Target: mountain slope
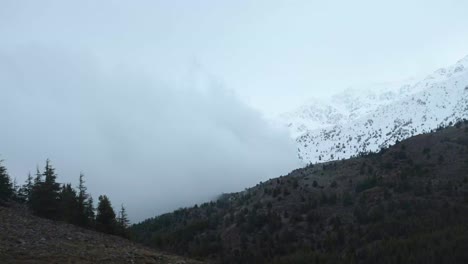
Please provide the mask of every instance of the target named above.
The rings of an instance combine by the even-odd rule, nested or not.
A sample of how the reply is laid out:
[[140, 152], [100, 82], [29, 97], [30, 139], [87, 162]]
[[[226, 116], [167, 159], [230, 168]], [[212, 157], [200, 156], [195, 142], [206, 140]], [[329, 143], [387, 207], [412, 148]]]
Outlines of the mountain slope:
[[380, 152], [350, 159], [308, 166], [294, 171], [287, 175], [257, 185], [242, 192], [223, 195], [216, 201], [152, 218], [131, 227], [136, 239], [151, 246], [220, 263], [468, 263], [468, 121], [436, 132], [415, 136]]
[[329, 101], [312, 100], [292, 113], [287, 113], [281, 116], [281, 120], [289, 127], [292, 137], [296, 140], [298, 147], [298, 157], [306, 163], [311, 163], [348, 158], [363, 152], [377, 151], [393, 144], [408, 137], [430, 131], [468, 117], [468, 56], [450, 67], [440, 69], [418, 82], [413, 80], [400, 83], [393, 83], [376, 85], [360, 90], [350, 89], [336, 95]]
[[14, 204], [10, 207], [0, 206], [0, 263], [116, 263], [156, 263], [165, 264], [200, 263], [179, 257], [159, 253], [119, 237], [104, 234], [70, 225], [41, 218], [31, 215], [26, 209]]

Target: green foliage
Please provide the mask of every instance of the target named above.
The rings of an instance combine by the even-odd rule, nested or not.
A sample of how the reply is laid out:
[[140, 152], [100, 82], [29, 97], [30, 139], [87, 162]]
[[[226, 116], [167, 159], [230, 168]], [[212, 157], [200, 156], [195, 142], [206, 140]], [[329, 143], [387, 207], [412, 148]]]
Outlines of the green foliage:
[[113, 209], [110, 201], [106, 195], [101, 195], [100, 197], [99, 195], [99, 200], [97, 209], [96, 222], [96, 229], [99, 231], [110, 234], [115, 234], [117, 230], [116, 215]]
[[86, 221], [86, 226], [89, 227], [94, 228], [95, 226], [95, 212], [94, 203], [93, 199], [91, 195], [88, 195], [88, 198], [85, 203], [84, 208], [84, 213]]
[[70, 183], [61, 185], [56, 182], [57, 176], [49, 160], [47, 160], [43, 173], [37, 168], [35, 177], [33, 178], [30, 173], [22, 187], [12, 183], [5, 167], [0, 163], [0, 203], [10, 200], [26, 204], [33, 213], [41, 217], [58, 220], [88, 228], [96, 228], [100, 231], [113, 234], [129, 237], [128, 229], [129, 221], [125, 208], [122, 206], [117, 221], [109, 199], [105, 196], [100, 196], [98, 212], [98, 217], [95, 216], [95, 210], [92, 197], [87, 192], [84, 183], [84, 175], [80, 173], [79, 184], [75, 190]]
[[0, 160], [0, 202], [3, 202], [8, 200], [12, 197], [14, 193], [13, 190], [13, 186], [10, 178], [7, 172], [7, 169], [2, 164], [3, 160]]
[[17, 183], [16, 178], [15, 178], [12, 183], [12, 187], [13, 193], [11, 197], [12, 200], [18, 202], [24, 202], [23, 199], [20, 194], [20, 187]]
[[77, 187], [77, 209], [76, 207], [77, 212], [76, 219], [77, 217], [76, 223], [81, 226], [90, 226], [91, 222], [89, 218], [87, 204], [86, 205], [87, 200], [89, 197], [86, 186], [85, 187], [84, 174], [80, 172], [79, 179], [79, 183]]
[[46, 178], [42, 182], [42, 177], [37, 177], [38, 181], [34, 185], [32, 189], [31, 196], [31, 201], [30, 205], [33, 212], [39, 216], [48, 218], [53, 219], [58, 219], [59, 215], [60, 185], [56, 182], [56, 178], [55, 169], [51, 165], [49, 160], [47, 160], [46, 165], [44, 171], [42, 175]]
[[118, 214], [116, 226], [116, 233], [121, 236], [126, 237], [128, 238], [130, 234], [129, 234], [128, 230], [129, 222], [130, 224], [126, 210], [123, 204], [122, 203], [121, 208]]
[[29, 172], [26, 180], [24, 185], [19, 189], [18, 196], [20, 201], [23, 202], [28, 203], [30, 202], [32, 190], [34, 185], [33, 184], [33, 179], [31, 174]]
[[72, 188], [71, 184], [67, 184], [62, 186], [62, 188], [60, 192], [60, 217], [63, 221], [74, 224], [78, 224], [78, 203], [76, 191]]

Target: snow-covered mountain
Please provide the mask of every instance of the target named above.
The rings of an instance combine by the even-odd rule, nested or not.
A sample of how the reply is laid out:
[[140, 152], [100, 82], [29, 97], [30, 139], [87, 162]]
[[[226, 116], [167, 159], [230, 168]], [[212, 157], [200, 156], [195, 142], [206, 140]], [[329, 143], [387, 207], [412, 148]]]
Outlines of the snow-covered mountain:
[[396, 83], [387, 83], [354, 89], [348, 89], [341, 93], [334, 95], [330, 100], [311, 100], [295, 111], [281, 115], [280, 119], [282, 123], [287, 125], [298, 146], [298, 156], [304, 163], [334, 160], [351, 157], [362, 152], [377, 151], [382, 148], [394, 144], [397, 140], [401, 140], [417, 134], [428, 132], [438, 127], [450, 124], [462, 119], [468, 119], [468, 56], [449, 67], [439, 69], [422, 80], [412, 80]]

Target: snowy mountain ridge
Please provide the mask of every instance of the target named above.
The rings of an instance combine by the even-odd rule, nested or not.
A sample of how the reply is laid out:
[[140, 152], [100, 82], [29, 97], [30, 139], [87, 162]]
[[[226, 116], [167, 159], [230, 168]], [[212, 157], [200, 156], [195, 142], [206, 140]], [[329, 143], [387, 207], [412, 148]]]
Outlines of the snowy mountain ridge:
[[384, 83], [358, 89], [351, 88], [333, 96], [328, 100], [322, 100], [312, 99], [293, 112], [286, 113], [280, 116], [280, 121], [288, 127], [291, 135], [295, 140], [298, 146], [298, 157], [305, 163], [326, 161], [347, 158], [362, 152], [377, 151], [394, 143], [414, 135], [424, 133], [468, 117], [468, 56], [453, 65], [446, 68], [439, 69], [420, 81], [412, 80], [394, 83]]

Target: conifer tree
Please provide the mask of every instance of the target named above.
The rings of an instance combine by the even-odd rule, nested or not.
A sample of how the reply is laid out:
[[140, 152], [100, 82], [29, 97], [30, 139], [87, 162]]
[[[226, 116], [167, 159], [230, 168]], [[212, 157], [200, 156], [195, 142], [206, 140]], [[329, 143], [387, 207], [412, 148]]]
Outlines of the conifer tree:
[[[56, 177], [55, 170], [50, 163], [50, 160], [47, 160], [45, 168], [42, 176], [37, 175], [36, 174], [36, 179], [31, 195], [31, 201], [30, 205], [33, 212], [40, 216], [53, 219], [57, 219], [59, 216], [59, 199], [60, 185], [56, 181]], [[44, 181], [41, 180], [44, 175]]]
[[36, 176], [34, 180], [34, 185], [38, 184], [38, 183], [42, 182], [42, 173], [40, 171], [38, 165], [36, 168]]
[[86, 202], [88, 198], [88, 195], [86, 191], [87, 189], [84, 184], [84, 177], [83, 173], [80, 173], [79, 180], [78, 190], [77, 203], [77, 224], [82, 226], [86, 226], [88, 224], [86, 210]]
[[78, 214], [78, 204], [76, 191], [72, 188], [71, 184], [67, 184], [62, 186], [62, 188], [60, 192], [60, 218], [64, 221], [69, 222], [67, 223], [77, 224], [78, 220], [77, 216]]
[[13, 201], [22, 202], [19, 192], [20, 192], [20, 188], [17, 182], [16, 178], [14, 178], [12, 184], [12, 188], [13, 192], [11, 197]]
[[88, 195], [88, 198], [85, 203], [85, 210], [86, 226], [88, 227], [92, 227], [92, 229], [95, 225], [95, 212], [94, 203], [93, 199], [91, 195]]
[[116, 233], [116, 216], [110, 201], [106, 195], [101, 195], [100, 197], [99, 195], [99, 200], [97, 209], [96, 222], [96, 228], [97, 230], [105, 233], [114, 234]]
[[60, 185], [56, 181], [57, 177], [55, 170], [51, 164], [48, 158], [42, 174], [38, 167], [34, 178], [30, 172], [25, 182], [21, 187], [16, 184], [16, 180], [12, 182], [7, 172], [7, 170], [2, 164], [2, 160], [0, 160], [0, 203], [12, 199], [16, 199], [22, 202], [26, 202], [31, 209], [36, 215], [47, 218], [61, 220], [74, 224], [94, 228], [101, 232], [129, 237], [128, 227], [129, 223], [128, 216], [125, 208], [122, 203], [118, 218], [117, 218], [110, 201], [106, 195], [99, 196], [97, 211], [94, 207], [93, 199], [91, 195], [87, 193], [83, 173], [80, 173], [79, 182], [76, 190], [69, 184]]
[[13, 188], [10, 177], [9, 176], [6, 167], [2, 165], [3, 160], [0, 160], [0, 202], [3, 202], [10, 199], [13, 195]]
[[30, 198], [33, 186], [33, 179], [31, 173], [28, 173], [28, 176], [25, 182], [20, 189], [18, 195], [20, 200], [23, 202], [29, 203], [30, 202]]
[[31, 191], [28, 204], [29, 208], [37, 215], [41, 215], [40, 210], [40, 202], [42, 195], [43, 190], [42, 185], [43, 183], [42, 178], [42, 174], [39, 169], [39, 166], [36, 167], [36, 172], [33, 185]]
[[121, 208], [121, 210], [119, 212], [118, 222], [123, 228], [127, 228], [129, 224], [128, 216], [126, 212], [126, 209], [122, 203]]
[[126, 210], [123, 204], [121, 205], [121, 209], [118, 214], [117, 222], [118, 230], [118, 234], [124, 237], [129, 237], [128, 229], [129, 223], [128, 216], [126, 212]]
[[29, 173], [28, 172], [28, 177], [25, 184], [23, 186], [24, 192], [26, 195], [26, 201], [29, 203], [32, 190], [33, 186], [34, 186], [33, 181], [32, 175]]

